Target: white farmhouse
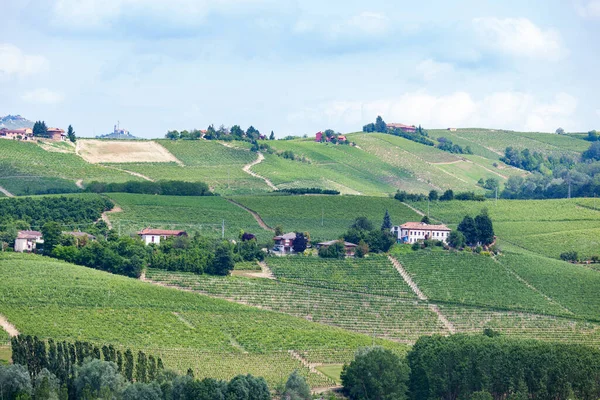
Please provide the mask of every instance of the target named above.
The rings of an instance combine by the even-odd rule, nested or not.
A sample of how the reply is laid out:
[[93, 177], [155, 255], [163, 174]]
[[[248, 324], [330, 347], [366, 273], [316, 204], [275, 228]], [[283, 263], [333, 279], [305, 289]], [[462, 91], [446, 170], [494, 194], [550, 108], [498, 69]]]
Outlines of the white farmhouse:
[[433, 225], [420, 222], [408, 222], [400, 226], [393, 226], [391, 229], [391, 233], [397, 237], [398, 243], [415, 243], [415, 242], [427, 239], [438, 240], [446, 243], [449, 234], [451, 230], [446, 226], [442, 224], [440, 225]]
[[172, 230], [154, 229], [146, 228], [137, 233], [139, 234], [146, 245], [153, 244], [160, 244], [161, 238], [166, 239], [170, 237], [183, 236], [187, 236], [187, 232], [180, 230]]
[[42, 233], [37, 231], [24, 230], [26, 231], [19, 231], [17, 237], [15, 241], [14, 250], [16, 252], [31, 252], [35, 251], [37, 244], [44, 244]]

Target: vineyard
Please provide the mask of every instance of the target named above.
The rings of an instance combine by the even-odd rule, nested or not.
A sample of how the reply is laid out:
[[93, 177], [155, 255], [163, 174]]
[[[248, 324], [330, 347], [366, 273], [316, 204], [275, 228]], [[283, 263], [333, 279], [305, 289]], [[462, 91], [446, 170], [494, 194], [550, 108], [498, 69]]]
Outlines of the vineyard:
[[283, 282], [289, 282], [314, 287], [336, 290], [340, 290], [384, 296], [407, 298], [415, 298], [413, 293], [386, 257], [382, 256], [372, 256], [367, 259], [345, 259], [341, 260], [333, 259], [322, 259], [314, 257], [279, 257], [269, 258], [268, 265], [276, 277]]
[[168, 229], [184, 229], [190, 234], [197, 232], [207, 236], [220, 237], [222, 232], [222, 222], [225, 221], [225, 239], [238, 239], [240, 229], [257, 235], [261, 240], [271, 238], [272, 234], [262, 229], [248, 212], [220, 197], [161, 196], [117, 193], [111, 193], [110, 198], [122, 208], [122, 212], [110, 213], [109, 217], [111, 222], [116, 229], [120, 229], [122, 234], [132, 234], [145, 227]]
[[520, 281], [502, 265], [489, 257], [466, 253], [444, 252], [431, 252], [421, 251], [398, 255], [397, 257], [414, 281], [430, 300], [469, 305], [486, 306], [507, 310], [525, 310], [543, 314], [561, 315], [570, 314], [567, 310], [546, 298], [541, 294], [533, 290]]
[[[250, 279], [239, 277], [222, 277], [202, 276], [186, 273], [176, 273], [158, 270], [148, 270], [146, 277], [151, 280], [192, 290], [212, 296], [229, 299], [237, 302], [308, 319], [312, 321], [343, 328], [351, 331], [399, 341], [415, 341], [419, 336], [445, 332], [435, 314], [428, 309], [427, 305], [412, 299], [407, 299], [312, 286], [303, 285], [265, 279]], [[372, 274], [377, 277], [378, 271], [373, 270]]]
[[280, 225], [285, 232], [292, 231], [309, 231], [313, 243], [323, 240], [331, 240], [337, 238], [346, 231], [357, 216], [366, 216], [377, 226], [381, 223], [386, 210], [389, 210], [393, 224], [401, 224], [407, 221], [418, 221], [421, 217], [409, 208], [394, 199], [373, 197], [356, 196], [249, 196], [247, 197], [236, 197], [235, 200], [259, 214], [268, 226], [273, 227]]
[[[162, 357], [167, 367], [178, 368], [181, 373], [188, 367], [195, 368], [197, 377], [210, 376], [229, 378], [238, 373], [252, 372], [266, 377], [270, 384], [277, 384], [294, 369], [299, 368], [313, 386], [333, 383], [329, 378], [310, 372], [308, 368], [296, 362], [292, 352], [310, 354], [314, 362], [326, 362], [329, 352], [351, 354], [355, 349], [373, 343], [371, 337], [281, 314], [237, 304], [196, 294], [156, 286], [114, 275], [32, 255], [13, 255], [1, 254], [0, 259], [0, 312], [22, 333], [60, 340], [86, 340], [97, 343], [113, 343], [136, 349], [143, 349]], [[376, 339], [377, 343], [403, 351], [404, 346]]]
[[594, 199], [579, 199], [526, 200], [504, 200], [479, 202], [467, 201], [433, 202], [419, 202], [411, 204], [417, 208], [426, 212], [428, 208], [431, 217], [455, 227], [465, 215], [475, 216], [485, 207], [493, 221], [496, 235], [503, 241], [543, 255], [558, 258], [560, 253], [571, 250], [577, 251], [580, 256], [588, 258], [600, 253], [600, 226], [597, 221], [600, 216], [600, 199], [596, 210]]

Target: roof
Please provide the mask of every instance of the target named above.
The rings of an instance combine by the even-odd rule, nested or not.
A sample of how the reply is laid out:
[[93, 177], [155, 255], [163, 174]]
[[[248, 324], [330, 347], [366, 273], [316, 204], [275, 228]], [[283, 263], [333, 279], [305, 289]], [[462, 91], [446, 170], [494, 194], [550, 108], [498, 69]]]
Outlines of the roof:
[[417, 128], [413, 125], [406, 125], [398, 123], [390, 123], [385, 125], [388, 126], [386, 127], [405, 129], [415, 129]]
[[[341, 240], [332, 240], [330, 241], [318, 243], [319, 246], [330, 246], [338, 242], [342, 242]], [[347, 247], [357, 247], [357, 245], [349, 242], [345, 242], [344, 240], [344, 246]]]
[[42, 233], [38, 231], [35, 231], [26, 230], [22, 231], [18, 231], [17, 239], [38, 239], [42, 237]]
[[274, 240], [279, 240], [284, 239], [291, 240], [296, 238], [296, 234], [295, 232], [291, 232], [283, 235], [277, 236], [274, 237]]
[[63, 232], [64, 235], [69, 235], [77, 237], [88, 237], [92, 239], [93, 239], [97, 238], [93, 235], [89, 234], [85, 232], [81, 232], [77, 231], [78, 232], [73, 231], [71, 232]]
[[452, 230], [445, 225], [444, 224], [436, 225], [427, 224], [422, 222], [408, 222], [400, 226], [403, 229], [414, 229], [434, 231], [450, 231]]
[[47, 132], [50, 133], [59, 133], [63, 134], [65, 131], [63, 129], [57, 128], [47, 128]]
[[174, 236], [187, 235], [186, 231], [180, 230], [170, 230], [156, 229], [146, 228], [139, 232], [138, 231], [138, 235], [151, 235], [170, 236]]

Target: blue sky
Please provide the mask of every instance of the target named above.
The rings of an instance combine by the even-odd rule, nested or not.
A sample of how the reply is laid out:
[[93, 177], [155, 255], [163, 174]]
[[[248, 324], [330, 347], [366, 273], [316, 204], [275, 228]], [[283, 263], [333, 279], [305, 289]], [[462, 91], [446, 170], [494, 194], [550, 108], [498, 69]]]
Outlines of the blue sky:
[[388, 122], [419, 124], [429, 128], [484, 127], [531, 131], [553, 131], [560, 126], [569, 131], [600, 129], [600, 41], [600, 0], [499, 1], [495, 0], [409, 1], [162, 0], [4, 0], [0, 2], [0, 94], [0, 114], [20, 114], [32, 120], [43, 119], [51, 126], [73, 125], [79, 136], [92, 136], [109, 132], [117, 120], [138, 137], [162, 137], [167, 130], [238, 124], [245, 128], [251, 124], [263, 132], [274, 131], [277, 136], [310, 134], [328, 127], [342, 132], [356, 131], [379, 114]]

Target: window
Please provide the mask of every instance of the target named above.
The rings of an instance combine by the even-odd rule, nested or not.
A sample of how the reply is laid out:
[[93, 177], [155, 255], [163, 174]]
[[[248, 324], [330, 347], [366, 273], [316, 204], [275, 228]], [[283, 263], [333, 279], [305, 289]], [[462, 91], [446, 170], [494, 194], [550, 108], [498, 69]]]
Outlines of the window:
[[154, 243], [155, 242], [155, 238], [153, 234], [151, 237], [151, 242]]

